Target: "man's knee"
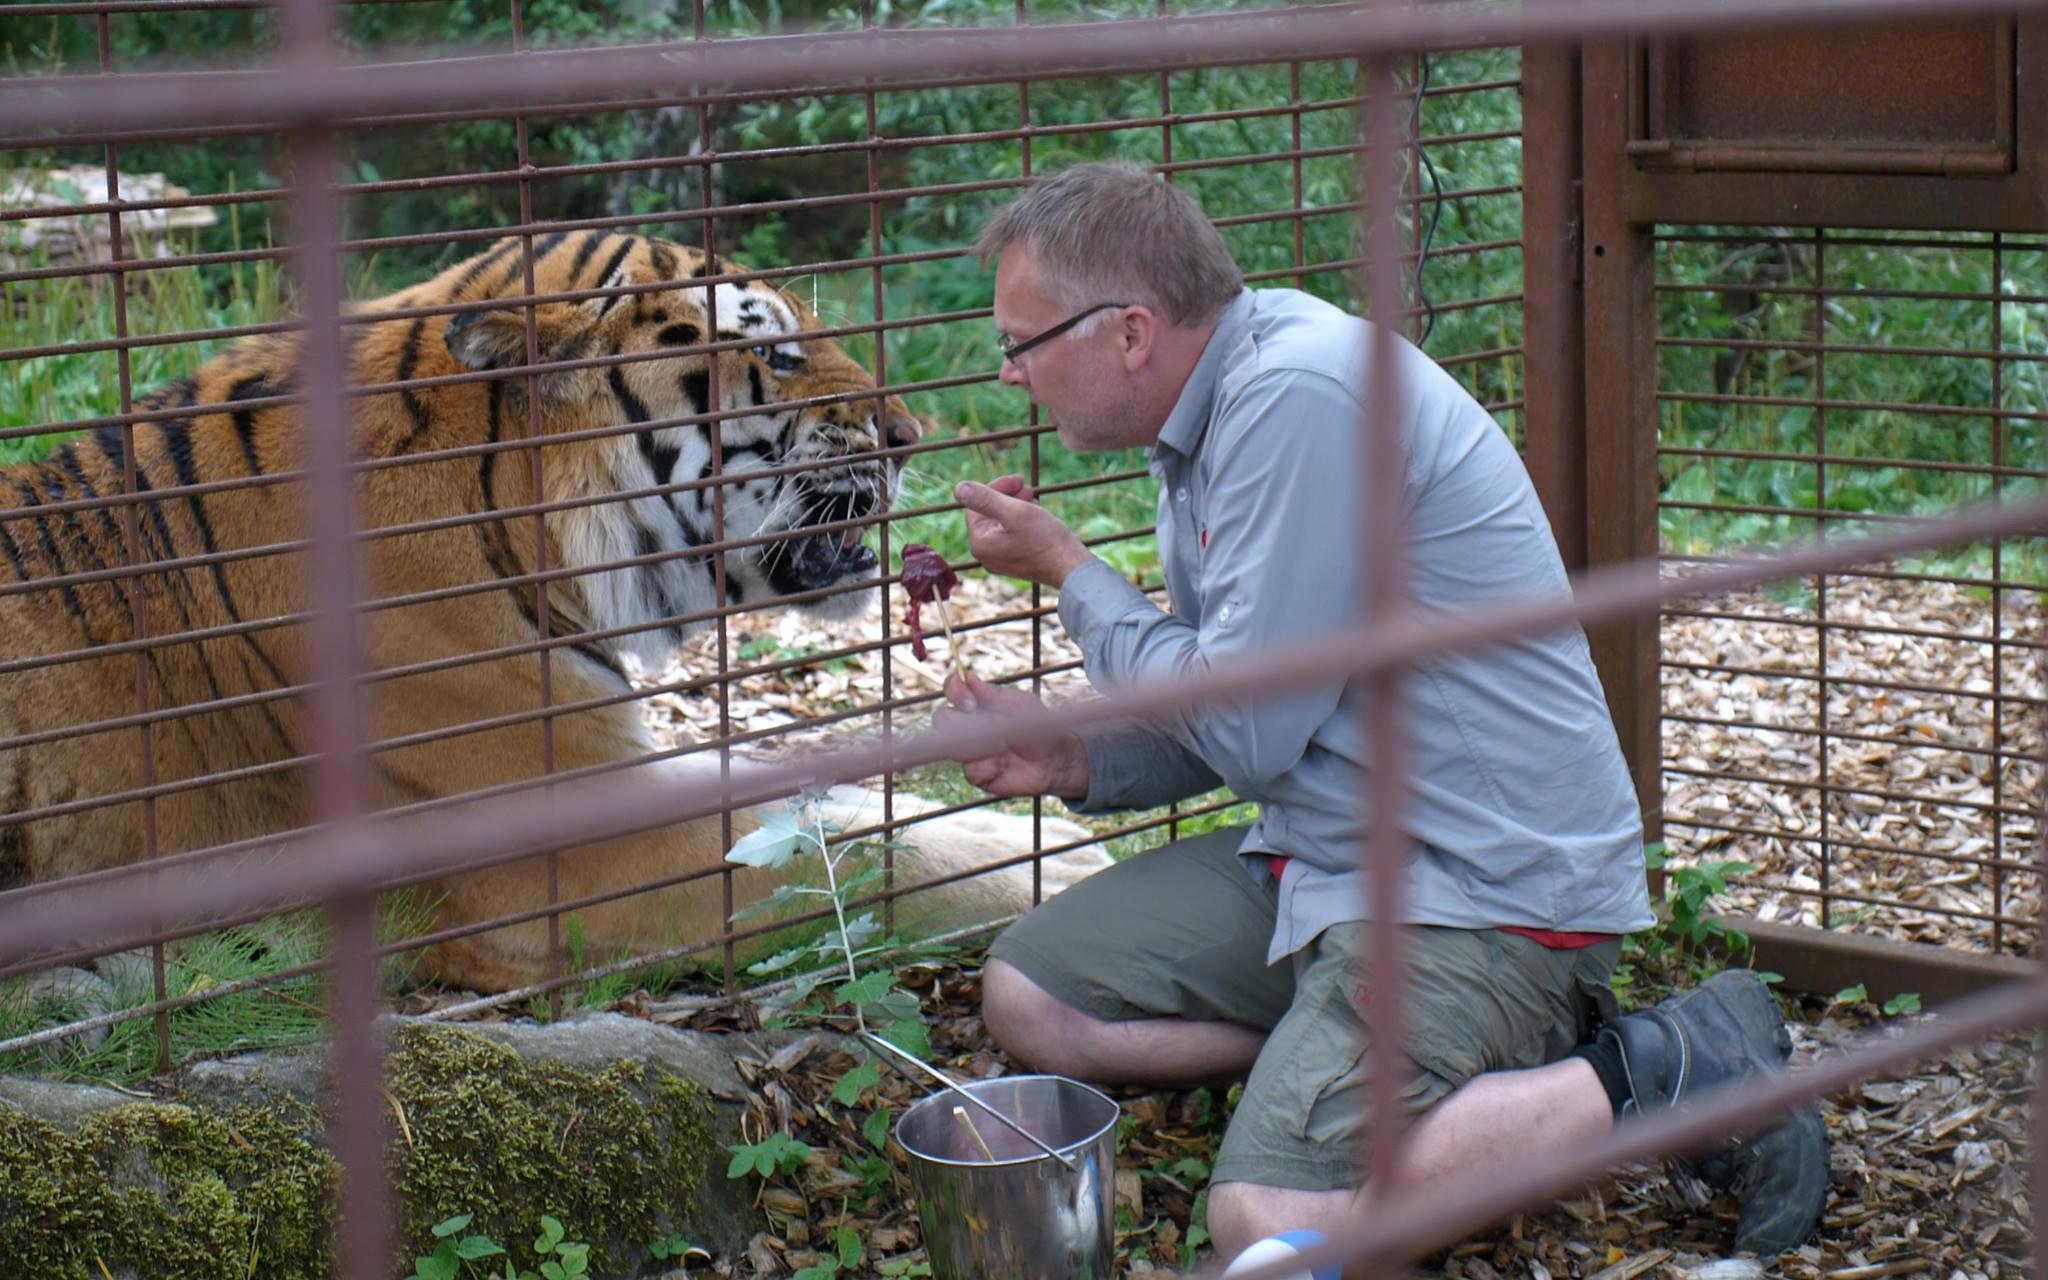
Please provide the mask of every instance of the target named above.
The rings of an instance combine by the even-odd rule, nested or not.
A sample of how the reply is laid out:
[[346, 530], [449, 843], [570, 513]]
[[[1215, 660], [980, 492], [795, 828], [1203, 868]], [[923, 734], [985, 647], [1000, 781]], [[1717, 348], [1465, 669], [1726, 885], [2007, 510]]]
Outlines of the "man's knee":
[[1230, 1259], [1262, 1238], [1292, 1230], [1316, 1230], [1328, 1236], [1356, 1218], [1356, 1190], [1307, 1191], [1240, 1181], [1211, 1183], [1207, 1204], [1207, 1226], [1220, 1258]]
[[982, 988], [982, 1015], [989, 1033], [1000, 1047], [1037, 1070], [1085, 1077], [1086, 1061], [1077, 1051], [1097, 1021], [1057, 999], [1013, 966], [999, 959], [990, 959], [984, 968]]

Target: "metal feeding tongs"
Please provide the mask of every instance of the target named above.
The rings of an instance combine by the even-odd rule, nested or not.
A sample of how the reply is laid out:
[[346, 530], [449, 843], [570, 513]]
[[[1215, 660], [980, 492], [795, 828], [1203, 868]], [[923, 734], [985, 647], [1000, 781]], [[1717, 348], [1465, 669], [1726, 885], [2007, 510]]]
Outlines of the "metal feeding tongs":
[[[1076, 1168], [1071, 1158], [1053, 1147], [1012, 1118], [984, 1101], [952, 1078], [913, 1055], [875, 1034], [864, 1029], [857, 1033], [868, 1042], [913, 1065], [920, 1071], [934, 1078], [979, 1109], [1028, 1141], [1070, 1171]], [[955, 1107], [955, 1112], [966, 1124], [977, 1144], [987, 1155], [988, 1149], [962, 1109]]]

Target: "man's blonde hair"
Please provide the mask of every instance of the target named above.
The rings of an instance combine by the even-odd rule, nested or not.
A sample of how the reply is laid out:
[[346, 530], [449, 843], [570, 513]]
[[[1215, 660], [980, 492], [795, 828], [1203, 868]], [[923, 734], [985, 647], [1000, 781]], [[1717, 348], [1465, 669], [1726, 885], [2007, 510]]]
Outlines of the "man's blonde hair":
[[984, 264], [992, 263], [1006, 248], [1020, 244], [1029, 249], [1045, 272], [1047, 287], [1062, 304], [1076, 311], [1103, 300], [1146, 305], [1175, 325], [1194, 327], [1211, 322], [1243, 288], [1243, 276], [1220, 236], [1194, 199], [1140, 165], [1101, 161], [1078, 165], [1032, 182], [1018, 199], [998, 212], [982, 229], [973, 249]]

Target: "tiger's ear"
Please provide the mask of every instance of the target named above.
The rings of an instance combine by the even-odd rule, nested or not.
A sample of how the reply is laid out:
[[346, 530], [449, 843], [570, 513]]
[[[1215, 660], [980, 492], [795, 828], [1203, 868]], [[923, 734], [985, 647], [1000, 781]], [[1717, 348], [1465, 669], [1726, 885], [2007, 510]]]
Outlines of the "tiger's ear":
[[[449, 318], [443, 341], [450, 355], [463, 365], [476, 370], [517, 368], [526, 365], [526, 317], [520, 309], [461, 312]], [[538, 358], [543, 363], [572, 358], [581, 350], [580, 337], [589, 330], [588, 320], [579, 307], [542, 306], [535, 316]], [[569, 375], [560, 371], [543, 374], [544, 391], [548, 384], [567, 379]]]

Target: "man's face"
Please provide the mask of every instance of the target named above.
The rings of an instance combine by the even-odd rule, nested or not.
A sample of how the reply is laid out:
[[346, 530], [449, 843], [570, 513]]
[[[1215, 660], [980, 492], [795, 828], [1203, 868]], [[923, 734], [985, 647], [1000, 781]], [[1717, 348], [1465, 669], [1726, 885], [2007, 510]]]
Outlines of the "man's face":
[[[1004, 359], [1000, 378], [1005, 384], [1022, 388], [1048, 412], [1062, 442], [1075, 451], [1117, 450], [1148, 444], [1157, 431], [1147, 432], [1127, 380], [1113, 315], [1099, 328], [1084, 334], [1069, 331], [1031, 348], [1016, 360]], [[1020, 243], [1002, 252], [996, 274], [994, 318], [1000, 332], [1012, 342], [1023, 342], [1068, 318], [1069, 312], [1044, 286], [1035, 253]]]

